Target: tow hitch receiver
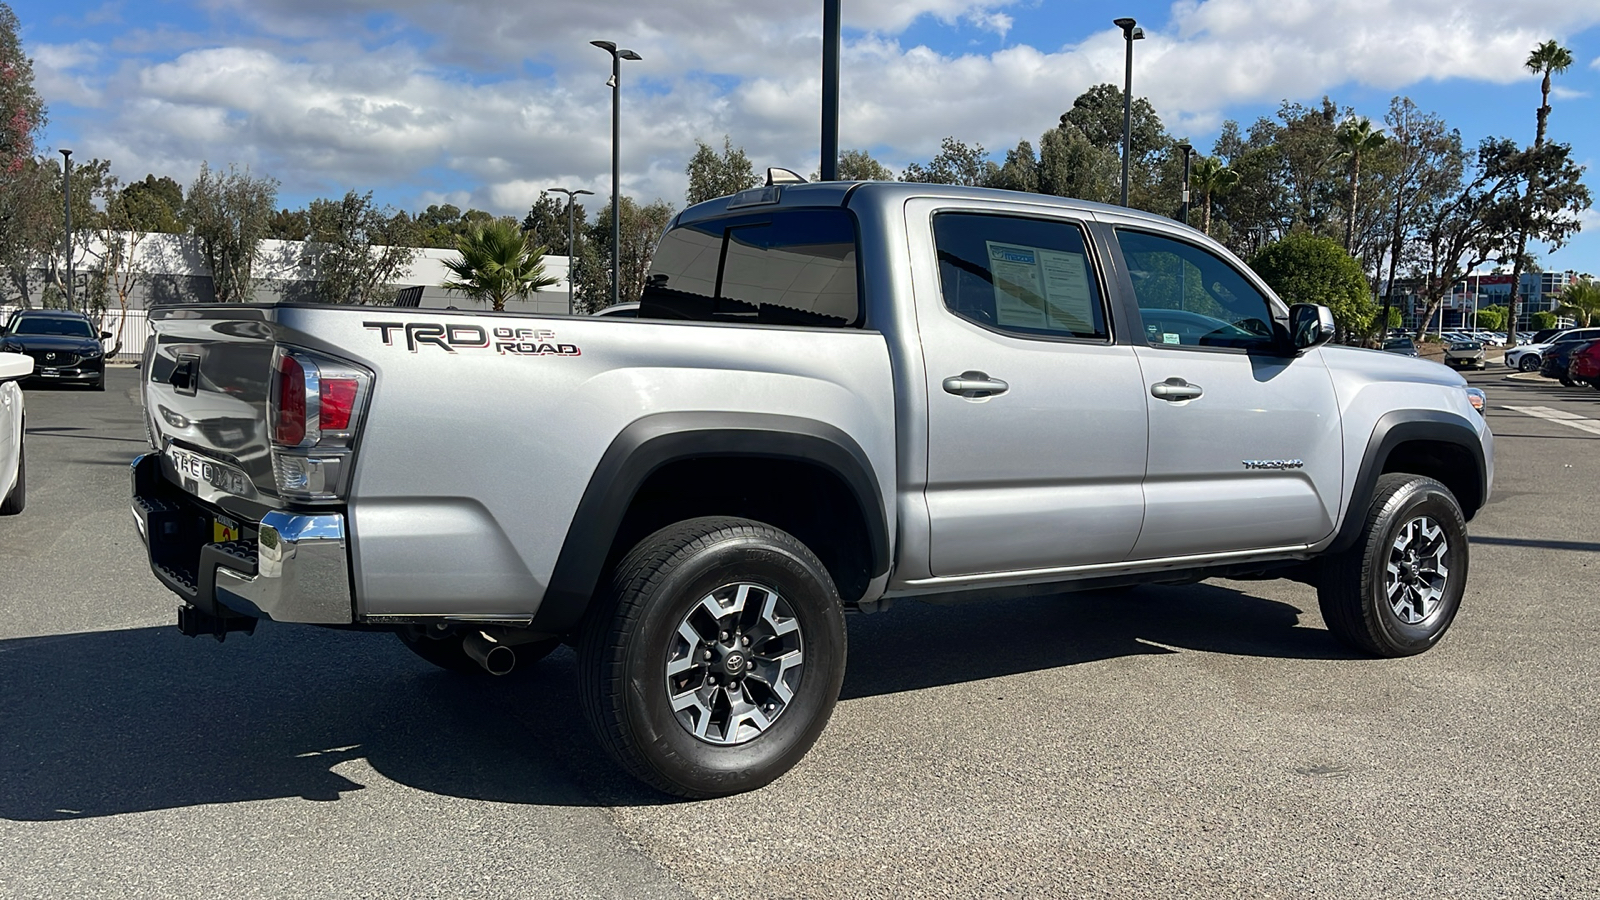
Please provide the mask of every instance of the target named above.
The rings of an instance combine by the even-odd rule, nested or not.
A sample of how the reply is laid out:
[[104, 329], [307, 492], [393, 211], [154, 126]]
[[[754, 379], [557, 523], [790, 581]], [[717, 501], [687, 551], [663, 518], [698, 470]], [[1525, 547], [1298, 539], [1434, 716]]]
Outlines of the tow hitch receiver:
[[231, 632], [241, 632], [252, 636], [258, 621], [255, 617], [231, 615], [219, 616], [208, 613], [191, 604], [186, 604], [178, 608], [177, 628], [181, 634], [192, 637], [211, 635], [219, 642], [224, 641], [227, 634]]

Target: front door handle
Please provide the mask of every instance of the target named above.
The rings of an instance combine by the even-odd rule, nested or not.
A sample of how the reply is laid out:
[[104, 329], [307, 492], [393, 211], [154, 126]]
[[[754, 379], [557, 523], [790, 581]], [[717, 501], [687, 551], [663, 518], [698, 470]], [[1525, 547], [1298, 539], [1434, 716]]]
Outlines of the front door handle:
[[1200, 386], [1189, 383], [1181, 377], [1172, 377], [1151, 386], [1151, 392], [1153, 396], [1171, 402], [1185, 401], [1202, 397], [1203, 391]]
[[1006, 392], [1009, 388], [1008, 382], [991, 378], [986, 373], [979, 371], [967, 371], [958, 376], [946, 377], [942, 383], [943, 389], [949, 393], [971, 399], [980, 399]]

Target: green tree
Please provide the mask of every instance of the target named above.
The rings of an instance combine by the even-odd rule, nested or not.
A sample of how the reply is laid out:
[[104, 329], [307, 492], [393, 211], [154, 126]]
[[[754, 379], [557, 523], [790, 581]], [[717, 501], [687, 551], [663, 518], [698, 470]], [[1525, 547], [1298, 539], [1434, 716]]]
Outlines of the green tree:
[[444, 265], [454, 277], [444, 282], [442, 287], [488, 305], [495, 311], [503, 311], [506, 303], [512, 298], [525, 299], [542, 288], [555, 284], [557, 279], [545, 275], [542, 259], [546, 248], [530, 245], [527, 235], [513, 221], [496, 219], [473, 227], [457, 241], [458, 258], [445, 260]]
[[1362, 156], [1377, 151], [1385, 145], [1386, 139], [1381, 130], [1374, 130], [1370, 119], [1366, 117], [1353, 117], [1345, 121], [1335, 133], [1339, 149], [1334, 157], [1334, 162], [1345, 162], [1348, 173], [1348, 203], [1346, 209], [1346, 223], [1344, 248], [1347, 253], [1355, 253], [1354, 239], [1359, 207]]
[[1474, 322], [1479, 330], [1498, 331], [1504, 330], [1507, 317], [1507, 309], [1503, 306], [1495, 305], [1478, 309]]
[[313, 205], [313, 243], [309, 249], [318, 275], [318, 294], [324, 302], [365, 305], [392, 304], [396, 293], [392, 283], [415, 257], [417, 250], [406, 245], [409, 217], [391, 208], [377, 208], [372, 201], [372, 193], [358, 194], [352, 189], [339, 201], [316, 201]]
[[1265, 246], [1249, 260], [1249, 264], [1287, 303], [1310, 303], [1328, 306], [1333, 313], [1336, 325], [1344, 335], [1363, 334], [1371, 327], [1377, 310], [1370, 294], [1368, 281], [1360, 264], [1333, 239], [1306, 232], [1298, 232]]
[[[1536, 113], [1536, 136], [1533, 149], [1536, 153], [1544, 147], [1549, 114], [1551, 110], [1549, 99], [1552, 88], [1552, 76], [1566, 72], [1574, 61], [1571, 52], [1554, 40], [1548, 40], [1534, 49], [1524, 63], [1528, 71], [1541, 77], [1541, 104]], [[1519, 312], [1520, 277], [1526, 257], [1528, 237], [1536, 227], [1531, 221], [1536, 215], [1537, 195], [1541, 187], [1536, 172], [1526, 185], [1524, 216], [1528, 221], [1523, 223], [1517, 235], [1514, 256], [1509, 310], [1514, 332]]]
[[1214, 196], [1225, 194], [1239, 182], [1239, 176], [1229, 168], [1217, 157], [1211, 156], [1195, 160], [1192, 165], [1190, 185], [1192, 191], [1200, 194], [1202, 209], [1202, 231], [1210, 235], [1212, 215], [1212, 203]]
[[200, 172], [191, 188], [186, 208], [193, 230], [212, 273], [214, 298], [219, 302], [249, 302], [251, 298], [252, 268], [258, 255], [260, 241], [265, 238], [274, 209], [278, 182], [270, 177], [252, 175], [248, 168], [240, 169], [231, 164], [225, 173], [213, 170], [203, 161]]
[[131, 183], [122, 188], [119, 198], [130, 230], [175, 234], [184, 234], [183, 214], [184, 200], [182, 187], [170, 177], [147, 174], [144, 180]]
[[984, 186], [992, 182], [999, 171], [999, 166], [988, 160], [986, 152], [981, 144], [968, 145], [950, 136], [941, 140], [941, 150], [927, 165], [911, 162], [901, 174], [900, 181], [970, 186]]
[[1039, 192], [1094, 202], [1114, 202], [1119, 192], [1120, 160], [1116, 153], [1094, 145], [1077, 125], [1065, 123], [1045, 132], [1040, 138]]
[[733, 148], [730, 137], [725, 134], [723, 151], [719, 155], [713, 148], [696, 139], [696, 150], [685, 169], [690, 182], [686, 194], [686, 202], [691, 205], [716, 198], [730, 195], [755, 186], [760, 182], [743, 148]]
[[46, 106], [34, 86], [32, 63], [23, 50], [19, 21], [9, 5], [0, 2], [0, 108], [5, 112], [0, 118], [0, 265], [12, 290], [23, 305], [31, 305], [30, 274], [50, 252], [58, 231], [59, 202], [52, 214], [48, 171], [35, 157], [36, 143], [47, 120]]
[[1020, 140], [1016, 147], [1007, 152], [1004, 163], [1000, 167], [990, 186], [1002, 189], [1025, 192], [1037, 192], [1039, 188], [1039, 163], [1035, 155], [1031, 144], [1026, 140]]
[[894, 175], [889, 169], [874, 159], [865, 150], [844, 150], [840, 155], [838, 167], [839, 179], [847, 181], [894, 181]]
[[1600, 314], [1600, 288], [1592, 280], [1585, 279], [1569, 284], [1561, 294], [1561, 304], [1556, 312], [1573, 316], [1581, 327], [1589, 327]]
[[1555, 328], [1559, 326], [1559, 318], [1555, 313], [1548, 311], [1539, 311], [1530, 315], [1530, 328], [1536, 331]]
[[1391, 306], [1395, 293], [1400, 264], [1406, 256], [1427, 212], [1446, 202], [1460, 188], [1467, 158], [1459, 132], [1450, 129], [1438, 115], [1421, 111], [1409, 98], [1395, 97], [1385, 118], [1390, 137], [1387, 151], [1391, 153], [1386, 190], [1389, 200], [1387, 213], [1389, 268], [1388, 279], [1379, 279], [1384, 286], [1383, 303], [1386, 312]]
[[[1129, 203], [1132, 207], [1166, 214], [1177, 211], [1182, 162], [1175, 162], [1176, 141], [1167, 133], [1152, 104], [1145, 98], [1135, 98], [1132, 103], [1129, 142]], [[1094, 148], [1115, 162], [1116, 170], [1108, 200], [1120, 194], [1121, 147], [1123, 127], [1123, 91], [1118, 85], [1103, 83], [1089, 88], [1074, 99], [1072, 107], [1061, 115], [1059, 125], [1064, 129], [1070, 125]], [[1072, 179], [1075, 188], [1089, 188], [1097, 180], [1078, 173]], [[1076, 193], [1065, 195], [1094, 199]], [[1080, 153], [1081, 165], [1089, 160]], [[1041, 158], [1047, 154], [1041, 142]], [[1087, 173], [1081, 166], [1074, 172]], [[1071, 132], [1064, 135], [1072, 143]]]

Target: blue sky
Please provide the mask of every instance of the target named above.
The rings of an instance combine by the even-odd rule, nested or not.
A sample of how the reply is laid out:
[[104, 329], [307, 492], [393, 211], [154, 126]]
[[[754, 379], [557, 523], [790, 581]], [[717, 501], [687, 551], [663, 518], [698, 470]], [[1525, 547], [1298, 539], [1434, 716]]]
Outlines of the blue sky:
[[[609, 59], [587, 41], [611, 38], [645, 56], [624, 68], [623, 190], [637, 197], [681, 202], [692, 142], [731, 136], [759, 166], [781, 165], [807, 173], [817, 168], [820, 5], [729, 0], [660, 0], [624, 4], [607, 0], [387, 0], [25, 0], [13, 4], [51, 117], [45, 143], [108, 160], [125, 180], [155, 172], [190, 181], [201, 163], [247, 165], [280, 179], [283, 206], [360, 189], [405, 209], [445, 201], [515, 214], [551, 184], [609, 192]], [[1137, 46], [1135, 92], [1149, 97], [1171, 130], [1208, 149], [1224, 118], [1248, 124], [1286, 99], [1316, 103], [1324, 94], [1377, 120], [1397, 93], [1446, 118], [1471, 144], [1492, 133], [1531, 142], [1539, 82], [1520, 68], [1531, 47], [1552, 36], [1573, 50], [1577, 63], [1558, 81], [1550, 137], [1570, 144], [1593, 173], [1600, 158], [1600, 0], [1119, 0], [846, 0], [841, 145], [864, 148], [892, 167], [928, 159], [946, 134], [1002, 152], [1023, 137], [1034, 141], [1088, 85], [1121, 79], [1122, 42], [1111, 18], [1134, 15], [1150, 36]], [[1600, 215], [1590, 214], [1587, 232], [1543, 264], [1600, 273]]]

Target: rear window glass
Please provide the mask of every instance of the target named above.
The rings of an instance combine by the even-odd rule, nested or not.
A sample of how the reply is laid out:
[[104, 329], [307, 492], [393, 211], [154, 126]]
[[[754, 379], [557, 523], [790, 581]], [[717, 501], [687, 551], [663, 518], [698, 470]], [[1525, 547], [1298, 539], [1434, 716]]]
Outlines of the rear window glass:
[[862, 320], [857, 262], [857, 240], [853, 216], [844, 209], [801, 209], [723, 218], [684, 225], [667, 231], [655, 253], [637, 314], [641, 318], [673, 319], [832, 327], [858, 327]]

